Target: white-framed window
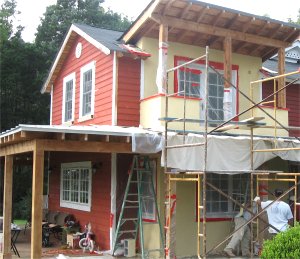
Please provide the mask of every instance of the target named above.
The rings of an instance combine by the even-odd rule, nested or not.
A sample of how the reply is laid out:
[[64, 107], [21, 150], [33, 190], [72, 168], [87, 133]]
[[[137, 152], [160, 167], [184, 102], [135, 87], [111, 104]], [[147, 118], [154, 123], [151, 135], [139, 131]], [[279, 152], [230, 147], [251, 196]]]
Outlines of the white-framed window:
[[[207, 181], [234, 199], [243, 204], [245, 201], [250, 199], [250, 176], [247, 174], [238, 174], [232, 175], [222, 174], [218, 174], [209, 173], [207, 176]], [[213, 189], [208, 186], [207, 189], [206, 196], [207, 216], [211, 218], [223, 218], [235, 216], [241, 208], [229, 199], [220, 193]]]
[[94, 61], [90, 63], [81, 68], [80, 77], [80, 120], [83, 120], [91, 118], [94, 114], [95, 82], [95, 63]]
[[[144, 221], [148, 221], [152, 222], [156, 221], [156, 207], [155, 203], [156, 195], [156, 164], [155, 160], [150, 160], [151, 172], [153, 173], [147, 173], [139, 174], [142, 176], [141, 183], [142, 181], [141, 186], [142, 208], [142, 217]], [[151, 181], [151, 177], [152, 179], [152, 184]]]
[[86, 211], [91, 211], [91, 202], [92, 170], [92, 166], [90, 161], [85, 162], [65, 163], [61, 165], [61, 176], [60, 180], [61, 185], [60, 192], [60, 206], [63, 207], [69, 208]]
[[76, 86], [75, 77], [75, 73], [72, 73], [64, 78], [63, 81], [63, 100], [62, 119], [62, 123], [65, 123], [74, 121], [75, 101], [75, 84]]

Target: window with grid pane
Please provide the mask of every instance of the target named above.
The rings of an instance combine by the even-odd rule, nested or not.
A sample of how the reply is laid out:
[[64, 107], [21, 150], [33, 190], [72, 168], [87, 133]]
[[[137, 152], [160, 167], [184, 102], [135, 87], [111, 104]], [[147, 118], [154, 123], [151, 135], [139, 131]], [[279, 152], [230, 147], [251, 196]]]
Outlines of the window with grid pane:
[[91, 113], [91, 105], [92, 87], [92, 70], [86, 71], [88, 72], [83, 73], [83, 91], [82, 95], [83, 97], [82, 114], [83, 116]]
[[62, 164], [61, 179], [61, 207], [65, 207], [89, 211], [91, 202], [91, 162], [81, 162], [79, 163], [72, 163]]
[[82, 119], [86, 119], [91, 118], [91, 115], [95, 114], [94, 113], [94, 103], [95, 81], [95, 62], [92, 62], [88, 64], [81, 68], [80, 83], [80, 118]]
[[74, 119], [74, 99], [75, 89], [74, 91], [75, 85], [75, 73], [72, 73], [64, 78], [63, 83], [63, 102], [62, 121], [63, 123], [71, 121], [75, 120]]
[[224, 90], [224, 82], [222, 78], [219, 74], [210, 72], [208, 78], [209, 83], [208, 92], [208, 107], [207, 105], [208, 113], [208, 119], [211, 120], [223, 120], [224, 118], [223, 104]]
[[[234, 199], [243, 204], [248, 197], [249, 200], [250, 187], [249, 189], [250, 180], [250, 176], [246, 174], [227, 175], [223, 174], [215, 174], [211, 173], [207, 175], [207, 181]], [[237, 205], [227, 198], [220, 193], [216, 191], [209, 187], [207, 187], [207, 199], [206, 203], [207, 207], [207, 217], [224, 217], [228, 216], [231, 217], [237, 213], [241, 209]]]
[[180, 69], [179, 70], [179, 94], [180, 96], [184, 96], [184, 92], [187, 97], [201, 98], [200, 97], [200, 70], [192, 69], [184, 67]]

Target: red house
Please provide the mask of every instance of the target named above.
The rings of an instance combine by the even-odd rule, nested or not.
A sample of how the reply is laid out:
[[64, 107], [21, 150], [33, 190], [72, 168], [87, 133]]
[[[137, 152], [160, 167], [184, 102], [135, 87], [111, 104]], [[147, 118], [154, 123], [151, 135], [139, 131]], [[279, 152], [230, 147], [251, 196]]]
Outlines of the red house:
[[[300, 26], [193, 0], [152, 0], [127, 31], [123, 33], [77, 24], [72, 25], [56, 57], [41, 92], [51, 94], [50, 125], [21, 125], [0, 135], [0, 156], [5, 158], [5, 203], [11, 206], [13, 163], [29, 156], [33, 161], [32, 258], [41, 258], [42, 184], [44, 171], [49, 174], [48, 210], [73, 214], [82, 226], [90, 221], [101, 251], [111, 249], [128, 176], [134, 154], [146, 153], [150, 157], [157, 198], [145, 200], [143, 204], [142, 217], [145, 227], [144, 245], [147, 249], [162, 248], [155, 204], [157, 199], [158, 209], [163, 215], [167, 197], [169, 211], [176, 211], [176, 237], [166, 245], [166, 250], [183, 257], [200, 255], [199, 240], [200, 219], [195, 220], [202, 206], [196, 204], [200, 201], [195, 182], [178, 185], [177, 194], [183, 197], [177, 199], [175, 195], [167, 195], [167, 187], [161, 155], [165, 119], [182, 118], [183, 110], [188, 120], [184, 127], [191, 135], [192, 142], [203, 138], [204, 127], [202, 123], [195, 123], [203, 119], [206, 110], [210, 128], [233, 117], [235, 122], [227, 128], [210, 136], [216, 147], [209, 151], [208, 180], [231, 195], [248, 191], [249, 174], [239, 172], [258, 168], [267, 161], [276, 158], [276, 154], [255, 156], [250, 162], [250, 134], [246, 118], [255, 117], [248, 110], [249, 102], [243, 93], [249, 93], [249, 83], [258, 79], [263, 62], [286, 48], [299, 36]], [[228, 236], [231, 221], [238, 210], [232, 202], [210, 188], [207, 197], [207, 244], [211, 249], [221, 240]], [[191, 144], [192, 150], [178, 152], [175, 148], [168, 151], [172, 156], [167, 162], [167, 168], [190, 170], [203, 170], [203, 154]], [[7, 205], [4, 211], [4, 254], [10, 254], [10, 228], [11, 212]], [[262, 140], [263, 149], [271, 145], [270, 121], [259, 123], [250, 119], [250, 126], [266, 126]], [[171, 145], [182, 143], [182, 125], [178, 119], [170, 130]], [[286, 168], [291, 159], [288, 155], [270, 164], [276, 169]], [[210, 106], [206, 109], [204, 87], [208, 87]], [[169, 114], [165, 117], [167, 84], [170, 91], [168, 104]], [[233, 167], [237, 173], [230, 176], [216, 173], [226, 171], [231, 172]], [[278, 55], [278, 66], [284, 67], [284, 56]], [[284, 138], [290, 137], [281, 128], [277, 133]], [[289, 124], [285, 119], [285, 110], [279, 114], [285, 125]], [[164, 216], [166, 224], [173, 224], [166, 212]], [[255, 102], [260, 98], [256, 87], [253, 97]], [[295, 154], [294, 159], [298, 171], [300, 159]], [[295, 146], [300, 145], [297, 141], [286, 139]], [[167, 77], [167, 68], [175, 72]], [[261, 111], [254, 107], [256, 114]]]

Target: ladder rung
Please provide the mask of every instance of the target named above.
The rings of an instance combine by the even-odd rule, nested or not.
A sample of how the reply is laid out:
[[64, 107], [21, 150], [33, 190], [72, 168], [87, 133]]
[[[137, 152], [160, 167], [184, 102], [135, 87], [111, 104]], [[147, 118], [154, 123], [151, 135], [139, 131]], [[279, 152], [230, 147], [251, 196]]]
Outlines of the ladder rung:
[[132, 220], [133, 221], [138, 220], [138, 218], [123, 218], [122, 221], [127, 221]]
[[139, 194], [137, 193], [128, 193], [127, 196], [137, 196]]
[[133, 203], [138, 203], [139, 201], [125, 200], [126, 202]]
[[203, 237], [204, 235], [205, 234], [200, 234], [202, 233], [198, 234], [198, 236]]
[[205, 207], [203, 206], [198, 206], [199, 209], [203, 209]]
[[139, 206], [126, 206], [123, 208], [139, 208]]
[[134, 233], [138, 231], [134, 230], [125, 230], [123, 231], [119, 231], [120, 234], [127, 233]]

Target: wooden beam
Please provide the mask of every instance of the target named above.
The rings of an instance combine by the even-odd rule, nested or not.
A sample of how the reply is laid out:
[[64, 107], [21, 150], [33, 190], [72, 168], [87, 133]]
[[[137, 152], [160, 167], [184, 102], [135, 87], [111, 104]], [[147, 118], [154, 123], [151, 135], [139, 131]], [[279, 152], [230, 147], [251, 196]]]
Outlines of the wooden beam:
[[54, 151], [77, 152], [81, 152], [86, 153], [84, 152], [99, 153], [132, 153], [131, 143], [102, 142], [90, 141], [70, 141], [48, 140], [37, 140], [41, 146], [46, 151]]
[[11, 233], [12, 211], [12, 199], [13, 177], [13, 156], [8, 155], [10, 156], [5, 156], [4, 177], [4, 190], [3, 211], [4, 218], [3, 221], [3, 251], [2, 258], [11, 258]]
[[196, 22], [199, 23], [202, 19], [203, 18], [207, 11], [208, 9], [209, 11], [209, 6], [204, 6], [206, 7], [202, 9], [199, 13], [199, 15]]
[[31, 233], [31, 259], [42, 258], [42, 229], [43, 195], [43, 189], [44, 167], [44, 151], [42, 147], [39, 143], [39, 141], [36, 141], [33, 153], [33, 167], [32, 190], [32, 217], [31, 215], [32, 220]]
[[160, 13], [163, 15], [165, 15], [167, 11], [171, 6], [172, 4], [175, 0], [169, 0], [166, 4], [162, 12]]
[[146, 22], [151, 16], [153, 11], [155, 10], [157, 6], [160, 2], [160, 0], [155, 0], [152, 4], [142, 15], [132, 26], [126, 34], [124, 35], [123, 39], [125, 44], [128, 43], [128, 42], [133, 36], [140, 28], [142, 24]]
[[[281, 75], [285, 73], [285, 48], [279, 48], [278, 53], [278, 74]], [[286, 108], [286, 89], [284, 89], [278, 93], [278, 106], [281, 108]], [[278, 90], [284, 88], [285, 84], [285, 78], [283, 77], [278, 79]]]
[[158, 65], [157, 78], [158, 76], [157, 82], [158, 92], [163, 94], [166, 90], [166, 84], [167, 86], [166, 77], [167, 79], [166, 71], [167, 65], [168, 45], [168, 26], [163, 23], [161, 23], [159, 27], [159, 48], [158, 53], [159, 51], [158, 60]]
[[20, 143], [10, 145], [6, 146], [0, 148], [0, 157], [8, 155], [18, 154], [20, 153], [24, 153], [28, 152], [33, 151], [33, 149], [34, 141], [30, 140], [32, 141], [27, 141]]
[[289, 44], [279, 40], [271, 39], [264, 37], [232, 30], [213, 26], [205, 24], [199, 24], [195, 22], [191, 21], [181, 20], [177, 18], [171, 17], [163, 17], [158, 15], [152, 14], [153, 18], [158, 21], [162, 24], [170, 25], [179, 29], [186, 29], [200, 33], [219, 36], [224, 37], [230, 36], [233, 40], [237, 40], [247, 42], [274, 47], [281, 47], [285, 48]]
[[[190, 9], [192, 5], [191, 1], [190, 3], [187, 3], [186, 7], [184, 9], [181, 13], [179, 17], [180, 19], [184, 19], [182, 18], [187, 14]], [[169, 33], [175, 28], [173, 27], [172, 26], [169, 30]]]
[[[224, 76], [225, 78], [224, 87], [227, 88], [231, 86], [230, 84], [232, 75], [232, 41], [230, 37], [226, 37], [224, 40]], [[226, 81], [227, 79], [229, 82]]]

